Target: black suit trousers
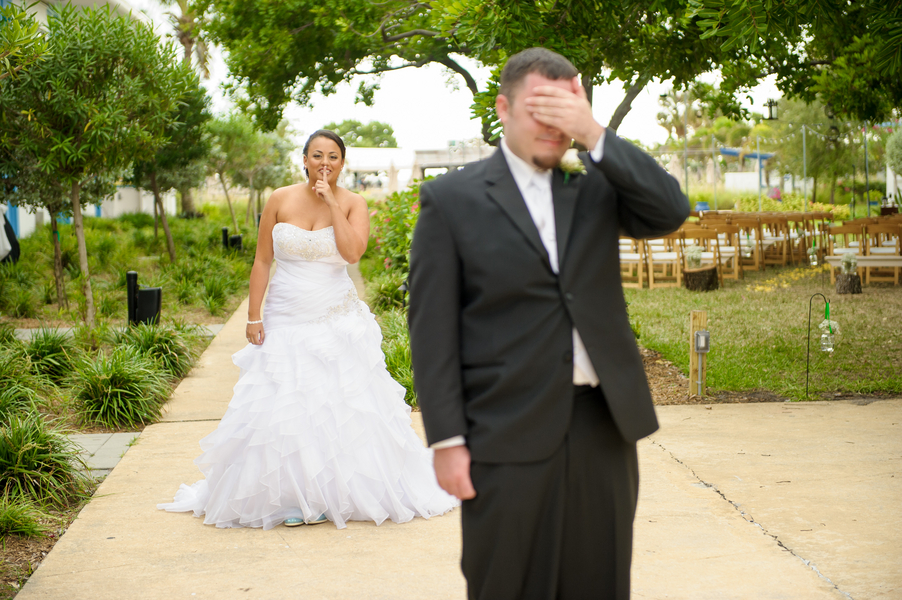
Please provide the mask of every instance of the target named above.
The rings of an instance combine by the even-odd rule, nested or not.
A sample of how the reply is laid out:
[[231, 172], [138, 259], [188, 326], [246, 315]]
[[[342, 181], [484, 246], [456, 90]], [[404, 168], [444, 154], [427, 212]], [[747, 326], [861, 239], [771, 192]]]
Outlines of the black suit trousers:
[[471, 463], [471, 476], [478, 496], [462, 504], [463, 542], [462, 569], [468, 583], [469, 600], [628, 600], [630, 593], [630, 567], [632, 548], [632, 529], [638, 494], [638, 463], [635, 443], [625, 442], [613, 421], [600, 388], [574, 387], [573, 413], [569, 429], [562, 445], [548, 459], [527, 463]]

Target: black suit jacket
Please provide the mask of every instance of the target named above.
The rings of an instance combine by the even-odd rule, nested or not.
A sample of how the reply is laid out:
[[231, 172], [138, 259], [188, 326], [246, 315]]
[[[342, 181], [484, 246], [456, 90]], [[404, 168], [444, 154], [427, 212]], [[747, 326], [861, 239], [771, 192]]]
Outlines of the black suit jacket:
[[575, 324], [587, 349], [617, 427], [625, 440], [635, 441], [658, 429], [644, 368], [628, 321], [621, 283], [618, 240], [621, 231], [638, 238], [662, 235], [678, 229], [688, 215], [689, 205], [676, 180], [633, 145], [606, 132], [602, 161], [598, 165], [583, 155], [588, 174], [572, 176], [565, 185], [563, 172], [554, 171], [552, 187], [559, 258], [559, 275], [553, 272], [546, 252], [502, 152], [421, 186], [421, 206], [411, 250], [409, 317], [415, 384], [429, 443], [465, 434], [473, 460], [484, 462], [528, 462], [547, 458], [560, 446], [569, 427], [572, 405], [572, 328]]

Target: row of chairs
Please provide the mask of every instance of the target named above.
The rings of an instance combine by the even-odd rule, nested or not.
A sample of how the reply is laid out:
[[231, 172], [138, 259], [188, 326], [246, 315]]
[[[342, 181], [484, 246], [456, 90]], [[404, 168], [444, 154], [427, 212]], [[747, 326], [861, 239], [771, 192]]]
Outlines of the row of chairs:
[[[880, 258], [860, 258], [859, 263], [864, 281], [892, 281], [899, 284], [899, 268], [886, 266], [894, 264], [895, 257], [900, 257], [900, 236], [894, 226], [902, 224], [902, 216], [861, 220], [832, 227], [830, 212], [802, 213], [703, 213], [697, 221], [688, 221], [675, 233], [655, 239], [641, 240], [625, 237], [620, 240], [621, 272], [624, 285], [628, 287], [666, 287], [681, 286], [683, 273], [688, 267], [687, 249], [697, 246], [701, 249], [701, 267], [717, 266], [719, 280], [743, 278], [745, 270], [762, 270], [769, 265], [783, 266], [808, 262], [810, 248], [831, 263], [848, 248], [854, 248], [860, 255]], [[837, 237], [842, 237], [841, 243], [837, 245]]]
[[835, 270], [840, 267], [843, 256], [850, 252], [855, 253], [858, 265], [857, 272], [865, 284], [881, 281], [899, 285], [902, 268], [902, 217], [893, 215], [888, 218], [859, 219], [828, 228], [828, 245], [825, 259], [831, 266], [831, 281], [835, 281]]
[[649, 240], [640, 240], [624, 236], [620, 238], [620, 259], [622, 280], [625, 287], [643, 287], [647, 284], [650, 289], [658, 287], [681, 287], [684, 272], [690, 268], [687, 250], [694, 246], [699, 247], [700, 268], [716, 266], [719, 281], [722, 286], [724, 278], [738, 279], [743, 276], [742, 265], [743, 251], [739, 244], [740, 230], [737, 226], [722, 225], [715, 229], [686, 223], [678, 232]]

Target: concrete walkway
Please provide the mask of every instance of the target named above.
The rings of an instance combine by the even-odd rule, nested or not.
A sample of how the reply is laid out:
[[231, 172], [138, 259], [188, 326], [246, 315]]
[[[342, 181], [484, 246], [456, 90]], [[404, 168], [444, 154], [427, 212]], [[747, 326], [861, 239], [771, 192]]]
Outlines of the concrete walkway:
[[[902, 399], [859, 404], [852, 402], [659, 407], [662, 430], [639, 445], [642, 478], [634, 554], [633, 597], [645, 599], [694, 599], [888, 600], [902, 597]], [[190, 515], [156, 511], [155, 504], [170, 501], [180, 483], [192, 483], [200, 476], [192, 461], [199, 453], [198, 440], [213, 430], [228, 404], [238, 373], [229, 356], [244, 345], [245, 304], [241, 306], [213, 341], [189, 377], [176, 389], [163, 422], [146, 428], [16, 598], [20, 600], [191, 599], [465, 599], [465, 583], [459, 571], [460, 539], [459, 510], [442, 517], [402, 524], [352, 523], [342, 531], [328, 524], [313, 527], [219, 530]]]

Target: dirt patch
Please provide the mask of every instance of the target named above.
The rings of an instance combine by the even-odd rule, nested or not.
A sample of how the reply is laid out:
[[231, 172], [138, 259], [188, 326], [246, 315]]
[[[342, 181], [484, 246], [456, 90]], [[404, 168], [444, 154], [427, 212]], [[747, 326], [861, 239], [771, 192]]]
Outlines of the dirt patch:
[[706, 397], [689, 396], [689, 380], [681, 371], [659, 353], [655, 351], [640, 347], [640, 351], [653, 400], [656, 405], [738, 403], [771, 402], [785, 402], [787, 398], [767, 390], [754, 390], [739, 392], [716, 392], [709, 389]]
[[45, 558], [87, 502], [77, 502], [65, 509], [48, 511], [53, 519], [42, 522], [49, 528], [49, 533], [41, 537], [27, 538], [16, 535], [0, 536], [0, 600], [8, 600], [14, 598], [33, 572], [39, 567]]

